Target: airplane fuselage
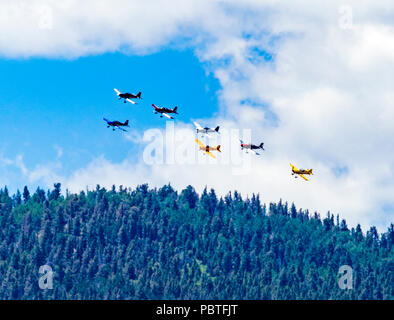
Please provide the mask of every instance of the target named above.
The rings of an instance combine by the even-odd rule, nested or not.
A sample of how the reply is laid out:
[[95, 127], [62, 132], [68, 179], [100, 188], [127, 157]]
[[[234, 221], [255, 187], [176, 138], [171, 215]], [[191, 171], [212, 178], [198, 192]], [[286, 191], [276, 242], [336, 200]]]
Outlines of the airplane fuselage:
[[123, 123], [119, 121], [109, 121], [108, 119], [104, 118], [103, 120], [106, 122], [108, 127], [110, 126], [115, 127], [120, 127], [122, 126], [129, 127], [129, 120], [127, 120]]
[[292, 173], [295, 174], [302, 174], [306, 175], [304, 174], [308, 175], [312, 174], [312, 169], [307, 170], [309, 169], [304, 170], [306, 169], [302, 169], [296, 170], [292, 169]]
[[215, 127], [217, 128], [210, 128], [206, 127], [202, 128], [201, 127], [197, 127], [196, 131], [198, 132], [196, 133], [201, 133], [205, 134], [212, 133], [219, 133], [219, 126]]
[[197, 129], [197, 132], [200, 133], [210, 133], [217, 132], [213, 129], [208, 128], [205, 128], [201, 129]]
[[161, 108], [156, 106], [152, 104], [152, 105], [155, 109], [155, 112], [160, 113], [168, 113], [166, 114], [171, 113], [178, 114], [176, 109], [178, 108], [176, 106], [174, 109], [164, 108], [166, 107]]
[[111, 121], [113, 122], [108, 122], [108, 125], [111, 126], [128, 126], [128, 124], [126, 122], [124, 123], [117, 121]]
[[207, 145], [208, 146], [203, 147], [199, 147], [200, 150], [203, 151], [207, 152], [212, 151], [220, 151], [216, 148], [218, 147], [211, 147]]
[[241, 147], [241, 148], [250, 149], [252, 150], [257, 149], [263, 149], [263, 147], [261, 146], [259, 146], [251, 144], [243, 144], [242, 142]]
[[119, 93], [119, 98], [128, 99], [136, 99], [141, 97], [138, 95], [133, 94], [129, 93], [121, 93], [120, 95]]
[[159, 113], [177, 113], [172, 110], [173, 109], [164, 108], [159, 108], [155, 110]]

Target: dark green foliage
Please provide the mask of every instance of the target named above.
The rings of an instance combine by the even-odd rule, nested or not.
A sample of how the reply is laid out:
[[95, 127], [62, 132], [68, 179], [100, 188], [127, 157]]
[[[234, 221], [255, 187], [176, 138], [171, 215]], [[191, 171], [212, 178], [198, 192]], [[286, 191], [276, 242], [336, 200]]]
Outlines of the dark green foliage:
[[28, 186], [25, 186], [23, 192], [23, 196], [24, 202], [27, 202], [30, 198], [30, 193], [27, 187]]
[[[46, 193], [39, 187], [32, 197], [25, 186], [23, 193], [10, 197], [6, 188], [0, 191], [0, 299], [394, 299], [394, 263], [394, 228], [392, 223], [386, 233], [379, 235], [375, 227], [371, 227], [364, 236], [360, 227], [349, 229], [346, 222], [329, 213], [322, 221], [319, 214], [296, 209], [295, 205], [282, 202], [269, 204], [268, 208], [260, 203], [259, 196], [254, 195], [249, 199], [242, 199], [238, 191], [219, 199], [213, 190], [205, 189], [200, 197], [190, 185], [179, 194], [169, 185], [151, 191], [146, 184], [139, 186], [134, 190], [113, 187], [109, 192], [97, 185], [96, 190], [61, 196], [61, 184], [55, 184], [53, 190]], [[341, 265], [350, 265], [353, 269], [354, 290], [341, 290], [338, 285], [338, 270]], [[49, 264], [54, 270], [53, 290], [39, 290], [39, 266]]]

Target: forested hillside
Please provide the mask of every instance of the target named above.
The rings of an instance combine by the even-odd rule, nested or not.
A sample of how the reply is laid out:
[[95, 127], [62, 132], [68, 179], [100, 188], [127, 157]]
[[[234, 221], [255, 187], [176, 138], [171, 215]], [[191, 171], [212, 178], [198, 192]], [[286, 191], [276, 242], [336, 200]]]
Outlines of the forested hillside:
[[[237, 191], [219, 199], [213, 190], [205, 191], [199, 196], [190, 186], [178, 194], [170, 185], [151, 190], [145, 184], [133, 190], [118, 189], [106, 190], [97, 186], [96, 190], [63, 196], [60, 191], [60, 184], [56, 184], [54, 190], [46, 192], [40, 188], [31, 194], [27, 188], [12, 197], [5, 187], [0, 192], [0, 299], [394, 299], [393, 256], [394, 228], [392, 223], [385, 234], [379, 235], [374, 226], [364, 234], [359, 226], [350, 230], [344, 221], [330, 214], [320, 218], [319, 214], [300, 210], [281, 201], [275, 204], [262, 205], [258, 196], [243, 200]], [[353, 269], [353, 289], [341, 290], [338, 285], [338, 270], [341, 265], [350, 265]], [[54, 270], [53, 289], [39, 289], [39, 267], [46, 264]]]

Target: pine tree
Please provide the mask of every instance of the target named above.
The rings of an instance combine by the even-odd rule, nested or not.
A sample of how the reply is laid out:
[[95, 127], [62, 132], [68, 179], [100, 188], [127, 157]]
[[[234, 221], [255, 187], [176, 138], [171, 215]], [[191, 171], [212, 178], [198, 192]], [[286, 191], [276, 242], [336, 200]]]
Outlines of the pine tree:
[[27, 187], [28, 186], [25, 186], [23, 192], [23, 199], [25, 203], [30, 199], [30, 193]]

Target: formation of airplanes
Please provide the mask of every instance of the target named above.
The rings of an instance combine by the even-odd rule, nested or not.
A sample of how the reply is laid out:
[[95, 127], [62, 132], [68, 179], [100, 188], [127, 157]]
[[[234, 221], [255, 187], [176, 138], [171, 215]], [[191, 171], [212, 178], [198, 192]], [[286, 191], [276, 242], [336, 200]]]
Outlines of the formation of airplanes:
[[[154, 109], [154, 114], [160, 114], [161, 119], [164, 116], [170, 119], [174, 119], [173, 115], [177, 114], [178, 107], [176, 106], [173, 108], [159, 107], [154, 104], [150, 104]], [[240, 144], [241, 150], [245, 150], [247, 154], [249, 151], [256, 155], [260, 155], [260, 152], [265, 150], [263, 141], [257, 145], [250, 143], [245, 143], [240, 139]], [[136, 94], [127, 92], [123, 93], [115, 88], [114, 90], [117, 95], [119, 100], [123, 99], [124, 103], [129, 102], [132, 104], [137, 104], [136, 99], [141, 99], [141, 91]], [[211, 152], [221, 152], [220, 145], [214, 146], [205, 145], [201, 140], [195, 139], [198, 145], [198, 149], [213, 158], [217, 157]], [[193, 122], [196, 128], [196, 133], [211, 138], [211, 134], [220, 134], [218, 125], [216, 128], [203, 127], [196, 122]], [[305, 175], [313, 175], [312, 169], [298, 169], [290, 163], [291, 169], [291, 174], [296, 178], [299, 176], [308, 182], [310, 180]], [[118, 121], [111, 121], [105, 118], [102, 119], [106, 122], [108, 128], [112, 127], [113, 131], [117, 129], [127, 132], [127, 130], [123, 127], [129, 127], [129, 119], [124, 122]]]

